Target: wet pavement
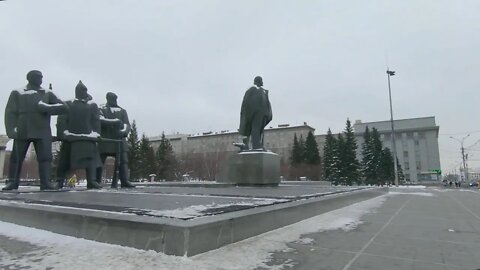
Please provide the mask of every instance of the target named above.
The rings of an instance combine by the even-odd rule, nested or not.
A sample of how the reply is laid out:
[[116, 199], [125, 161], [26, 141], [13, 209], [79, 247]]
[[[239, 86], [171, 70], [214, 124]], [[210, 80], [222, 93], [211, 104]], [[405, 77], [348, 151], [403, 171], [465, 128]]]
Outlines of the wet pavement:
[[421, 190], [407, 189], [397, 194], [393, 191], [386, 201], [378, 210], [362, 217], [363, 223], [355, 229], [350, 231], [339, 230], [314, 233], [303, 236], [305, 243], [288, 243], [290, 249], [285, 252], [276, 252], [270, 265], [284, 265], [284, 269], [341, 269], [345, 270], [352, 269], [386, 270], [407, 269], [429, 270], [480, 269], [480, 194], [479, 190], [443, 189], [437, 189], [430, 188]]

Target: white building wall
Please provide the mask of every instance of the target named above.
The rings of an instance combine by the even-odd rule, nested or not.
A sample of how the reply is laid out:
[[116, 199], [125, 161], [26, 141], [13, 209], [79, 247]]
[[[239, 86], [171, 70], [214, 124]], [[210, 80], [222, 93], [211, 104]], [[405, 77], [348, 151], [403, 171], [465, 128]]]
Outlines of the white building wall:
[[[394, 121], [397, 158], [404, 172], [406, 179], [414, 183], [436, 180], [436, 174], [432, 171], [441, 169], [440, 162], [438, 144], [438, 135], [439, 127], [435, 125], [435, 117], [424, 117], [422, 118], [403, 119]], [[357, 152], [357, 156], [361, 161], [361, 146], [363, 143], [363, 136], [366, 126], [371, 130], [374, 126], [379, 132], [383, 146], [391, 149], [391, 125], [390, 121], [384, 121], [364, 123], [357, 121], [353, 126], [359, 147]]]

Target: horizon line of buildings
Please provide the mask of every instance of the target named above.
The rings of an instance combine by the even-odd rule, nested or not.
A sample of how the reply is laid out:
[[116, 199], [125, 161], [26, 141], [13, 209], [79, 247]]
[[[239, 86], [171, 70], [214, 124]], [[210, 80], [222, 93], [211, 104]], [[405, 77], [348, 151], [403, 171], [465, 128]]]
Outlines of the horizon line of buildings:
[[[406, 181], [414, 183], [439, 180], [437, 171], [441, 170], [438, 143], [439, 126], [435, 125], [435, 116], [423, 117], [394, 120], [397, 157], [402, 167]], [[195, 154], [221, 154], [224, 158], [239, 151], [232, 143], [242, 141], [242, 136], [236, 131], [223, 130], [219, 132], [210, 131], [195, 135], [178, 133], [164, 136], [170, 141], [174, 154], [180, 157]], [[306, 138], [308, 132], [312, 132], [318, 145], [320, 156], [323, 157], [323, 149], [325, 144], [326, 134], [315, 134], [315, 129], [304, 122], [303, 125], [290, 126], [289, 124], [283, 124], [276, 127], [269, 127], [264, 130], [264, 147], [280, 155], [282, 164], [289, 163], [294, 136]], [[391, 147], [391, 127], [389, 119], [385, 121], [365, 122], [357, 119], [352, 126], [357, 142], [357, 158], [361, 161], [361, 146], [363, 142], [363, 134], [367, 125], [370, 129], [376, 128], [380, 134], [380, 138], [384, 147]], [[148, 138], [154, 148], [157, 148], [160, 143], [161, 136], [153, 136]]]
[[[405, 176], [405, 180], [414, 183], [439, 180], [437, 171], [441, 170], [438, 143], [439, 126], [435, 125], [435, 116], [423, 117], [394, 120], [397, 157]], [[219, 132], [210, 131], [199, 134], [182, 134], [164, 135], [170, 142], [175, 155], [181, 158], [193, 155], [201, 156], [212, 155], [216, 158], [216, 166], [220, 167], [228, 156], [238, 152], [238, 148], [233, 145], [233, 143], [242, 141], [242, 136], [236, 131], [223, 130]], [[267, 149], [280, 155], [282, 164], [289, 165], [294, 136], [306, 138], [308, 132], [312, 132], [318, 145], [320, 156], [323, 157], [323, 149], [325, 144], [326, 134], [315, 134], [315, 129], [304, 121], [303, 125], [294, 125], [284, 124], [266, 128], [264, 132], [264, 145]], [[361, 146], [363, 142], [363, 134], [367, 125], [370, 129], [376, 128], [380, 134], [380, 138], [384, 147], [391, 147], [391, 128], [389, 119], [385, 121], [365, 122], [357, 119], [352, 126], [357, 142], [357, 158], [361, 161]], [[6, 143], [10, 140], [5, 136], [0, 134], [0, 164], [5, 164]], [[148, 138], [155, 150], [160, 143], [161, 136], [153, 136]], [[4, 166], [0, 166], [0, 177], [3, 177]], [[54, 145], [51, 150], [55, 152], [58, 145]]]

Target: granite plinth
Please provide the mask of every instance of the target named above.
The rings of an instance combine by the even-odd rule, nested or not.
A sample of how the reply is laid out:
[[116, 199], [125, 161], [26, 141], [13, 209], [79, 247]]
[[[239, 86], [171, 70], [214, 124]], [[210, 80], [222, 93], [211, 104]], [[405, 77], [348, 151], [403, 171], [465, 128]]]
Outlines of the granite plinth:
[[130, 190], [116, 189], [91, 190], [79, 189], [68, 191], [39, 192], [37, 188], [21, 187], [18, 192], [0, 192], [0, 220], [91, 240], [148, 250], [153, 250], [173, 255], [190, 256], [214, 249], [329, 211], [384, 194], [386, 190], [381, 188], [355, 187], [336, 187], [293, 182], [283, 183], [278, 186], [269, 188], [261, 187], [236, 187], [213, 184], [209, 187], [205, 184], [198, 186], [170, 186], [162, 185], [139, 187]]
[[229, 158], [223, 172], [220, 177], [219, 182], [226, 183], [232, 183], [237, 185], [252, 186], [277, 186], [280, 182], [280, 156], [276, 153], [265, 151], [244, 151], [233, 155]]

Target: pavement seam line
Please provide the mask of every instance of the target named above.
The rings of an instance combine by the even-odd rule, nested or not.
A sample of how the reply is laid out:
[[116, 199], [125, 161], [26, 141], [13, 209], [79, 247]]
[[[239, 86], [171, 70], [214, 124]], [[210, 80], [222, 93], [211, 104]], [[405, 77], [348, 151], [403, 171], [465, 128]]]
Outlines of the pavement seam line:
[[373, 237], [364, 245], [360, 251], [356, 253], [356, 255], [341, 269], [344, 270], [348, 270], [351, 266], [358, 258], [370, 245], [376, 238], [392, 221], [407, 204], [411, 199], [408, 199], [394, 214], [382, 227], [379, 231], [375, 233]]
[[452, 196], [448, 195], [451, 199], [452, 199], [458, 204], [461, 206], [476, 218], [480, 221], [480, 216], [479, 216], [473, 212], [462, 203]]
[[[466, 268], [463, 266], [451, 264], [448, 264], [436, 262], [426, 261], [425, 260], [413, 259], [406, 258], [394, 256], [382, 255], [365, 252], [364, 251], [363, 255], [392, 259], [405, 260], [405, 261], [416, 262], [432, 264], [446, 266], [451, 266], [459, 268]], [[359, 252], [355, 252], [346, 250], [332, 248], [328, 248], [315, 246], [313, 248], [325, 250], [338, 252], [350, 254], [356, 254]]]
[[376, 254], [370, 253], [363, 253], [363, 255], [371, 256], [376, 257], [386, 258], [391, 259], [395, 259], [408, 261], [413, 262], [417, 262], [431, 264], [439, 265], [444, 266], [450, 266], [460, 268], [469, 269], [464, 266], [449, 264], [442, 263], [429, 261], [414, 259], [405, 258], [393, 256], [383, 255]]

